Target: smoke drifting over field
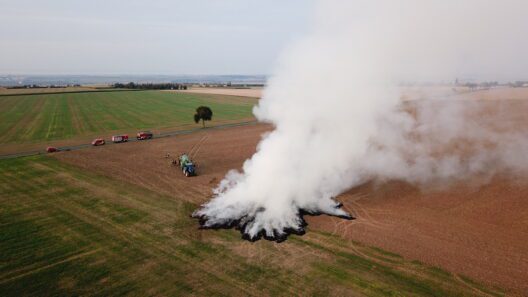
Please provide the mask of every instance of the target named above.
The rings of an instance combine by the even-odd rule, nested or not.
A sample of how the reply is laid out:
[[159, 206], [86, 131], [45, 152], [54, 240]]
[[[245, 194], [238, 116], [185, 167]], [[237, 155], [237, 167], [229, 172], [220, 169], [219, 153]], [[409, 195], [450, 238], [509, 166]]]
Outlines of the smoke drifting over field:
[[397, 83], [404, 81], [436, 81], [465, 75], [485, 79], [509, 79], [513, 76], [519, 77], [528, 66], [527, 49], [528, 23], [525, 18], [528, 5], [523, 1], [430, 1], [326, 1], [319, 1], [313, 33], [291, 47], [284, 53], [264, 95], [255, 111], [258, 120], [273, 123], [276, 129], [264, 137], [255, 155], [245, 162], [242, 172], [230, 171], [215, 191], [215, 198], [194, 213], [205, 227], [238, 225], [250, 239], [263, 235], [276, 238], [292, 231], [302, 231], [301, 211], [348, 217], [333, 198], [348, 189], [370, 180], [400, 179], [420, 185], [445, 183], [475, 175], [490, 175], [497, 172], [525, 173], [528, 168], [528, 161], [523, 155], [528, 149], [527, 132], [506, 122], [498, 123], [492, 119], [501, 103], [484, 103], [467, 100], [453, 100], [449, 98], [451, 90], [424, 94], [417, 100], [405, 100], [405, 91]]

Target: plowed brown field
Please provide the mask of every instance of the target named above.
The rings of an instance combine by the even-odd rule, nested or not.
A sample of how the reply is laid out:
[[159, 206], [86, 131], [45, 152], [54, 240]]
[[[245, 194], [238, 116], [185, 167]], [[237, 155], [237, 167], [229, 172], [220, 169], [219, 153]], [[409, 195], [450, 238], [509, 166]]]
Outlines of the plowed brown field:
[[[449, 271], [463, 274], [483, 282], [508, 288], [517, 294], [528, 295], [528, 199], [528, 182], [526, 178], [501, 175], [493, 177], [487, 184], [477, 180], [452, 185], [447, 189], [433, 191], [423, 190], [402, 182], [394, 181], [379, 185], [367, 184], [351, 190], [339, 197], [345, 208], [356, 215], [357, 220], [347, 221], [326, 216], [308, 217], [309, 228], [328, 231], [350, 239], [398, 253], [408, 258], [439, 266]], [[55, 154], [58, 159], [90, 170], [134, 183], [158, 192], [180, 197], [184, 194], [186, 200], [201, 204], [210, 198], [212, 188], [216, 186], [228, 170], [241, 167], [244, 160], [253, 154], [262, 134], [272, 129], [270, 125], [253, 125], [221, 130], [205, 130], [197, 133], [168, 138], [67, 152]], [[198, 177], [186, 178], [177, 168], [170, 165], [171, 158], [182, 152], [191, 153], [198, 165]], [[513, 103], [510, 112], [501, 109], [501, 114], [509, 114], [513, 118], [521, 120], [521, 114], [526, 114], [526, 104]], [[526, 127], [522, 121], [519, 127]], [[166, 153], [171, 154], [170, 158], [165, 157]]]

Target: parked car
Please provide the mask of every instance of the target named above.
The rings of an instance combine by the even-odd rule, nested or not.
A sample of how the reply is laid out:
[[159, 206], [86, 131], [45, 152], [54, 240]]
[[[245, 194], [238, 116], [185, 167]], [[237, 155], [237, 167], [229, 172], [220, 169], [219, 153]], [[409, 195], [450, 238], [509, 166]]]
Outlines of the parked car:
[[93, 140], [91, 144], [94, 146], [98, 146], [106, 144], [105, 143], [104, 139], [99, 138], [94, 140]]
[[128, 135], [115, 135], [113, 136], [112, 137], [112, 142], [116, 143], [127, 142], [129, 137]]
[[58, 148], [54, 147], [47, 147], [46, 151], [47, 153], [51, 153], [58, 152], [59, 150]]
[[143, 132], [138, 132], [137, 135], [137, 140], [141, 140], [152, 139], [153, 135], [153, 133], [149, 131], [141, 131]]

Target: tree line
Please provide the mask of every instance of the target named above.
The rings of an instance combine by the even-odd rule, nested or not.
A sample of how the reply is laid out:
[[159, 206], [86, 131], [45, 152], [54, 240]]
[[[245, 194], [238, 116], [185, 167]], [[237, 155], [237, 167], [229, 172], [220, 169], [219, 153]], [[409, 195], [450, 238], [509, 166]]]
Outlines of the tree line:
[[112, 85], [115, 88], [128, 89], [161, 90], [187, 90], [187, 85], [178, 83], [136, 83], [131, 82], [127, 83], [116, 83]]
[[53, 85], [55, 84], [49, 85], [42, 85], [32, 84], [28, 84], [26, 85], [8, 86], [5, 88], [10, 89], [22, 89], [41, 88], [58, 88], [77, 87], [81, 87], [81, 85], [80, 84], [76, 84], [58, 85]]

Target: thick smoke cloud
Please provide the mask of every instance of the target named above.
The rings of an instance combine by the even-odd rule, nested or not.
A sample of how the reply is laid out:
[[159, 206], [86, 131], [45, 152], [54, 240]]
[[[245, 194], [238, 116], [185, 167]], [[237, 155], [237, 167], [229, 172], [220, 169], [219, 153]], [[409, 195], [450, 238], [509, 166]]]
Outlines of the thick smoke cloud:
[[250, 239], [258, 236], [279, 237], [290, 231], [302, 231], [301, 211], [348, 217], [333, 198], [346, 190], [370, 180], [400, 179], [416, 184], [443, 183], [477, 174], [488, 175], [498, 171], [523, 172], [528, 168], [528, 163], [521, 153], [528, 151], [527, 134], [521, 130], [503, 129], [492, 122], [474, 121], [488, 109], [470, 100], [450, 100], [451, 90], [422, 93], [418, 99], [408, 95], [398, 83], [452, 80], [457, 76], [499, 80], [522, 79], [528, 68], [527, 50], [528, 22], [525, 17], [528, 7], [524, 1], [492, 1], [478, 0], [450, 1], [326, 1], [319, 2], [312, 33], [285, 51], [262, 99], [254, 111], [259, 120], [273, 124], [276, 129], [263, 137], [255, 155], [244, 163], [242, 172], [230, 171], [214, 192], [214, 198], [194, 213], [205, 227], [238, 225]]

